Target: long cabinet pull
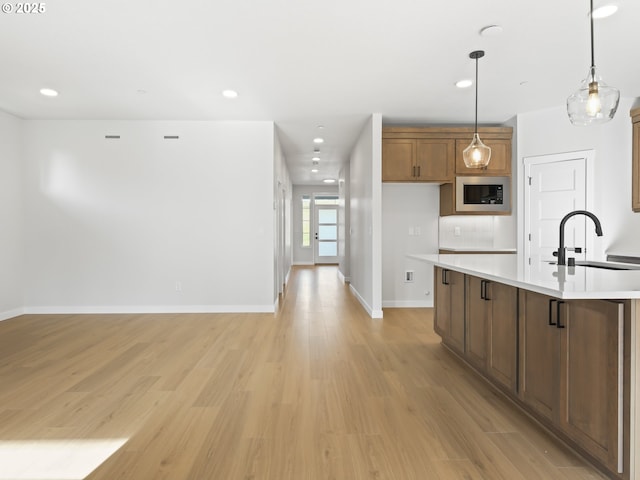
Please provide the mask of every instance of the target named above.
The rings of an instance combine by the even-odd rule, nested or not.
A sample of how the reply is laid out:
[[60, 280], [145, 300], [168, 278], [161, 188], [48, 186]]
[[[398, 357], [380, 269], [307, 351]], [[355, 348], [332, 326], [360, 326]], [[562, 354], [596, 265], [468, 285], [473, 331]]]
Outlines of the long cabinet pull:
[[558, 325], [554, 322], [553, 321], [553, 303], [558, 301], [554, 299], [550, 299], [549, 302], [548, 322], [549, 326], [556, 326]]
[[490, 298], [488, 297], [487, 290], [487, 285], [491, 282], [487, 280], [481, 280], [480, 289], [480, 298], [486, 301], [490, 301]]
[[442, 272], [442, 276], [441, 281], [443, 285], [449, 285], [448, 278], [447, 279], [448, 275], [447, 274], [449, 271], [445, 269], [443, 269]]
[[561, 324], [561, 305], [565, 303], [564, 301], [558, 301], [556, 306], [557, 316], [557, 323], [556, 327], [560, 329], [563, 328], [565, 328], [565, 326]]
[[419, 164], [417, 167], [417, 175], [415, 176], [420, 177], [421, 175], [421, 167]]
[[416, 166], [414, 166], [416, 165], [412, 166], [412, 177], [416, 177]]

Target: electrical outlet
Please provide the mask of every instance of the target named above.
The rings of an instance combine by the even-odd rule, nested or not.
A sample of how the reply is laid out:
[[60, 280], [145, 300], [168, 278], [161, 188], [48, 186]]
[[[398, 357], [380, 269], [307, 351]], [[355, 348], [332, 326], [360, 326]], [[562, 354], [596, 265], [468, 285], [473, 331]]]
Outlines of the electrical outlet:
[[461, 230], [460, 226], [455, 226], [454, 229], [454, 236], [458, 237], [461, 236]]
[[175, 288], [176, 292], [182, 292], [182, 283], [180, 281], [176, 281], [175, 284]]

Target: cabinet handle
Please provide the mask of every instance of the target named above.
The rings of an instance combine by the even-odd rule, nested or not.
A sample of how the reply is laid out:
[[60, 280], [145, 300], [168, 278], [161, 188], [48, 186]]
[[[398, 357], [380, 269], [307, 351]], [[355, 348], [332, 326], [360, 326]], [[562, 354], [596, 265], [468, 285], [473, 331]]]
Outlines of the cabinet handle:
[[556, 323], [552, 321], [553, 309], [553, 303], [558, 301], [554, 299], [550, 299], [549, 302], [548, 322], [549, 326], [557, 326], [557, 324]]
[[481, 280], [480, 298], [486, 301], [490, 301], [490, 298], [488, 297], [487, 290], [487, 285], [491, 282], [486, 280]]
[[416, 166], [414, 166], [416, 165], [412, 166], [412, 177], [416, 177]]
[[417, 177], [420, 177], [421, 175], [421, 166], [418, 165], [417, 168]]
[[449, 285], [448, 278], [447, 279], [448, 275], [447, 277], [448, 270], [444, 269], [442, 271], [442, 278], [441, 280], [443, 285]]
[[557, 312], [557, 323], [556, 327], [560, 329], [563, 328], [565, 328], [565, 326], [561, 324], [561, 305], [565, 303], [564, 301], [558, 301], [556, 306]]

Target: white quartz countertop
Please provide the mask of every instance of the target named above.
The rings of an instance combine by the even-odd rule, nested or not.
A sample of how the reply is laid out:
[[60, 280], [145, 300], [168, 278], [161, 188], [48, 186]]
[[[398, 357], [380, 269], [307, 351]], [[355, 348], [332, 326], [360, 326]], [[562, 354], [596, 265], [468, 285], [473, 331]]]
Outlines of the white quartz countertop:
[[524, 289], [564, 299], [640, 299], [640, 270], [610, 270], [581, 266], [570, 267], [553, 265], [545, 262], [533, 266], [529, 271], [525, 271], [522, 260], [519, 255], [488, 254], [410, 254], [410, 258], [421, 260], [431, 264]]
[[449, 252], [457, 253], [455, 252], [466, 253], [480, 252], [487, 253], [516, 253], [516, 248], [503, 248], [489, 247], [485, 248], [479, 247], [454, 247], [440, 246], [438, 250], [445, 250]]

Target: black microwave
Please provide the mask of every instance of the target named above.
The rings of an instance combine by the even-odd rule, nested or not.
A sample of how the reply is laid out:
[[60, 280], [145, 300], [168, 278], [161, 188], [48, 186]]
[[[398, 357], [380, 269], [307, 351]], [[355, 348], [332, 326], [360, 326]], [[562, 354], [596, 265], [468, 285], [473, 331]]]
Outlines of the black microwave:
[[510, 177], [488, 177], [490, 176], [462, 177], [460, 176], [456, 178], [456, 210], [459, 212], [510, 212]]

